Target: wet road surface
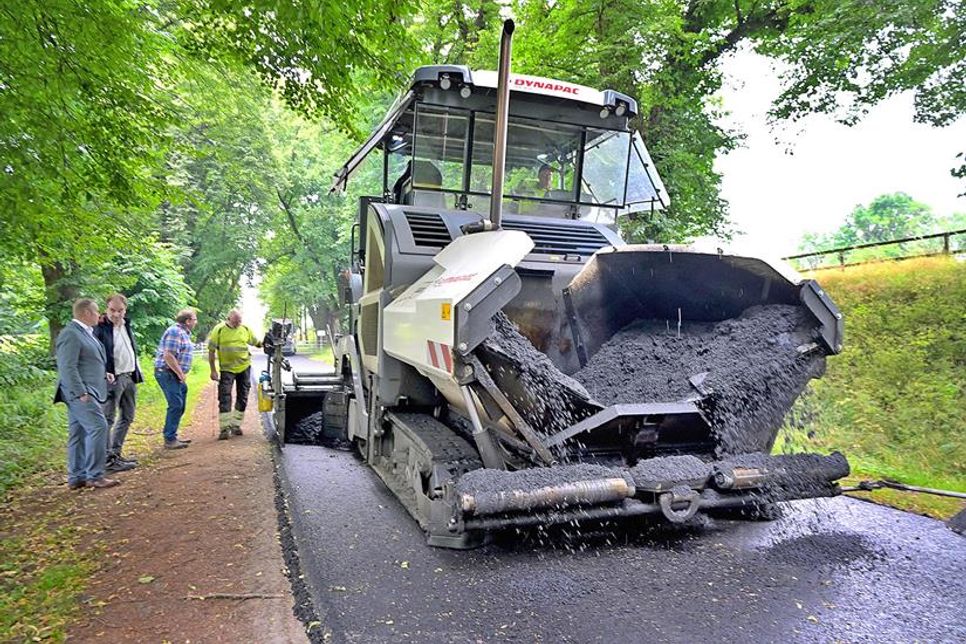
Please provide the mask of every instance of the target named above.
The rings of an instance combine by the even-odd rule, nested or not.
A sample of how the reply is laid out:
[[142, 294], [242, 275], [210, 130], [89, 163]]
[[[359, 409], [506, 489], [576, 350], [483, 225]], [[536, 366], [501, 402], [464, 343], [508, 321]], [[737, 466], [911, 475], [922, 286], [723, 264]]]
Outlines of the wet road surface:
[[966, 540], [937, 521], [846, 498], [794, 503], [784, 518], [773, 522], [740, 522], [709, 518], [698, 528], [675, 528], [653, 523], [581, 534], [531, 531], [502, 533], [493, 544], [469, 552], [428, 548], [417, 525], [368, 467], [352, 453], [308, 446], [287, 445], [278, 457], [280, 480], [287, 502], [302, 570], [324, 628], [335, 642], [465, 642], [488, 641], [547, 642], [684, 642], [730, 640], [762, 642], [865, 641], [966, 641]]

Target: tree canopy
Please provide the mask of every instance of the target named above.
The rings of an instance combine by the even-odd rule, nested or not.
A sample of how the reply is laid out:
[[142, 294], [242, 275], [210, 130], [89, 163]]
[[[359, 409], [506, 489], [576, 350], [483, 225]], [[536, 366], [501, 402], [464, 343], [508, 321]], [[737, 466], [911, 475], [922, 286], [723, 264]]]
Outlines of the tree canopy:
[[[881, 242], [889, 242], [936, 233], [950, 232], [966, 228], [966, 213], [955, 213], [945, 216], [937, 216], [928, 205], [917, 201], [905, 193], [898, 192], [877, 196], [868, 205], [858, 204], [836, 230], [828, 233], [811, 232], [804, 235], [799, 245], [800, 253], [813, 253]], [[832, 260], [858, 262], [936, 252], [943, 248], [943, 239], [932, 239], [864, 248], [843, 253], [837, 258], [825, 257]], [[820, 258], [814, 257], [805, 263], [814, 268], [822, 263]]]
[[803, 251], [831, 249], [867, 243], [891, 241], [932, 232], [937, 220], [929, 207], [904, 193], [899, 192], [878, 196], [867, 205], [857, 205], [837, 230], [829, 234], [807, 234], [801, 245]]
[[[319, 325], [336, 320], [335, 281], [348, 259], [348, 239], [357, 208], [356, 192], [340, 197], [327, 196], [328, 179], [358, 139], [376, 121], [418, 63], [464, 63], [476, 68], [495, 68], [500, 19], [517, 19], [513, 70], [622, 91], [638, 98], [641, 110], [636, 122], [673, 198], [670, 210], [622, 222], [628, 239], [680, 241], [706, 234], [729, 235], [731, 226], [714, 160], [741, 143], [741, 133], [721, 127], [722, 63], [737, 47], [749, 47], [782, 63], [786, 85], [770, 111], [775, 123], [820, 111], [852, 124], [880, 100], [902, 91], [914, 92], [917, 120], [941, 127], [960, 117], [966, 105], [966, 15], [961, 0], [867, 1], [863, 0], [462, 0], [444, 3], [363, 0], [347, 4], [256, 0], [240, 4], [226, 1], [28, 0], [0, 6], [0, 256], [4, 259], [3, 284], [15, 285], [20, 294], [0, 300], [8, 309], [43, 308], [52, 333], [67, 316], [66, 302], [82, 294], [105, 294], [106, 287], [129, 289], [154, 324], [190, 301], [202, 310], [202, 330], [237, 302], [241, 279], [263, 273], [265, 298], [274, 306], [307, 307]], [[911, 206], [893, 194], [893, 206], [875, 201], [850, 221], [856, 235], [917, 224], [901, 219]], [[364, 170], [352, 191], [367, 189]], [[966, 165], [953, 172], [966, 178]]]

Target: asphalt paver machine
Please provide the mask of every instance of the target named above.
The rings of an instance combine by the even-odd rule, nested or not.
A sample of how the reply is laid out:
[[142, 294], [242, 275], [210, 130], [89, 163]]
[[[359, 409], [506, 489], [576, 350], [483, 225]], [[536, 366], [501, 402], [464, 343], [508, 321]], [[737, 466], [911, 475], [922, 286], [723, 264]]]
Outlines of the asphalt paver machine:
[[[679, 246], [625, 244], [617, 230], [621, 217], [648, 217], [668, 206], [669, 198], [642, 139], [631, 125], [638, 106], [627, 94], [509, 72], [510, 23], [504, 29], [499, 71], [489, 72], [448, 65], [421, 67], [381, 124], [337, 173], [333, 190], [343, 190], [366, 159], [382, 162], [382, 193], [361, 199], [350, 269], [344, 271], [340, 286], [351, 324], [336, 346], [336, 378], [327, 378], [313, 405], [321, 411], [328, 397], [325, 431], [351, 442], [424, 529], [430, 545], [459, 548], [479, 546], [494, 529], [600, 520], [650, 514], [680, 523], [707, 509], [751, 507], [771, 502], [834, 495], [849, 466], [841, 455], [770, 455], [778, 426], [728, 432], [715, 427], [705, 373], [670, 374], [691, 382], [691, 394], [604, 402], [574, 379], [624, 329], [638, 320], [659, 321], [671, 335], [692, 324], [710, 328], [760, 306], [788, 306], [800, 311], [809, 324], [781, 338], [817, 366], [803, 380], [820, 375], [825, 356], [841, 350], [842, 316], [818, 285], [771, 261]], [[782, 415], [799, 391], [780, 401]], [[754, 395], [767, 396], [768, 383]]]

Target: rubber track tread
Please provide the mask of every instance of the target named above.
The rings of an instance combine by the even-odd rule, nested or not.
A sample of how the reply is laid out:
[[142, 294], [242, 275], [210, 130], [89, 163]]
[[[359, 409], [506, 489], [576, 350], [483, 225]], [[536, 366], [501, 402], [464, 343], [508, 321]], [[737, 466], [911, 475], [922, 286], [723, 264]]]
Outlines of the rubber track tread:
[[483, 467], [477, 450], [465, 440], [444, 424], [432, 417], [425, 414], [392, 412], [393, 416], [406, 425], [406, 429], [417, 437], [430, 452], [435, 462], [443, 464], [460, 464], [464, 470], [471, 470]]

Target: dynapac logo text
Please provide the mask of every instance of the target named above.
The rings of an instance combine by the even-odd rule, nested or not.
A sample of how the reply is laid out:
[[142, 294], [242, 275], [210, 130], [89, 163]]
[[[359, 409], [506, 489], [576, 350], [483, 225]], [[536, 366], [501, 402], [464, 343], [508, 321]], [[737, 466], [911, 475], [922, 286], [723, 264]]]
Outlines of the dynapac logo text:
[[546, 82], [522, 78], [515, 78], [511, 80], [515, 86], [520, 87], [540, 89], [548, 90], [567, 93], [575, 95], [579, 93], [579, 87], [552, 82]]

